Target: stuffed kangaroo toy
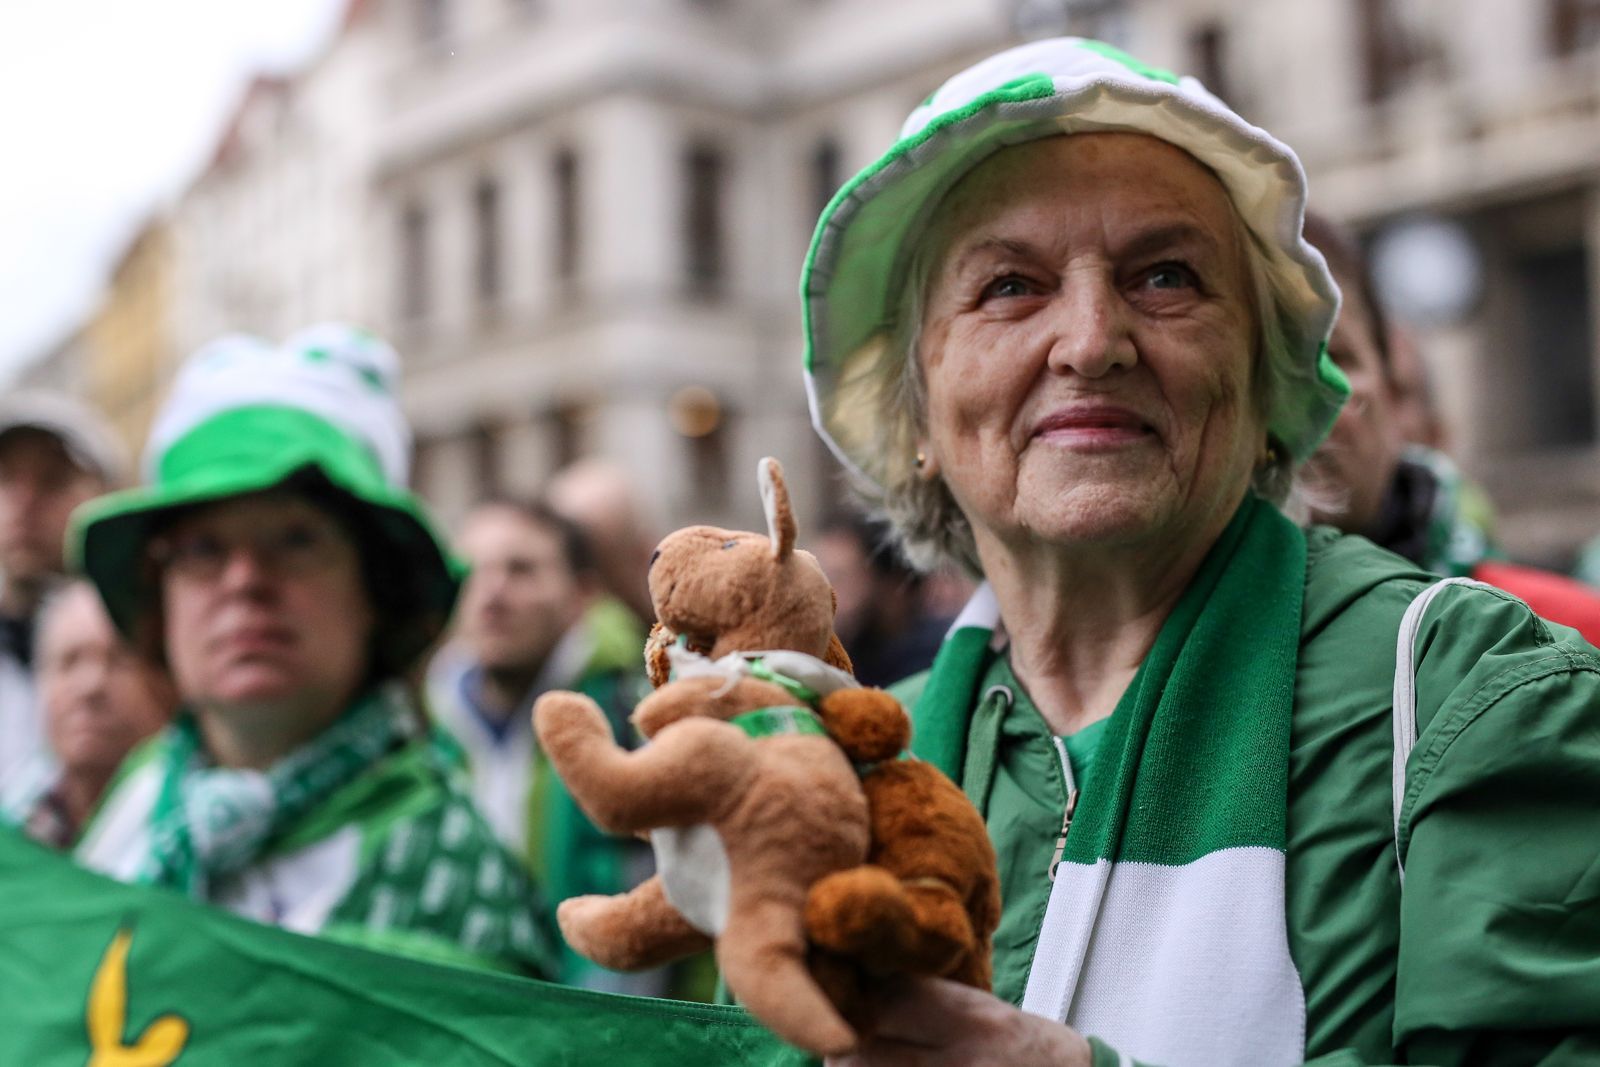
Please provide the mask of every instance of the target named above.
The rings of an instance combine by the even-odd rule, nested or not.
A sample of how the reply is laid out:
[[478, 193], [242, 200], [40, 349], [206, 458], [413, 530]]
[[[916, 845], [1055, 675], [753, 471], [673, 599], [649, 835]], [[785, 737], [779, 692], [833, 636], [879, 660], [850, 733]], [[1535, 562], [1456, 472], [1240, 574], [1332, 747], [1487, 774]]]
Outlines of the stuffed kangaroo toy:
[[657, 965], [711, 945], [731, 993], [780, 1037], [819, 1055], [838, 1054], [855, 1046], [868, 978], [898, 972], [945, 975], [988, 988], [990, 939], [999, 908], [993, 855], [979, 815], [950, 781], [926, 763], [895, 759], [909, 740], [909, 719], [891, 695], [857, 686], [832, 626], [835, 596], [814, 557], [795, 549], [796, 524], [777, 462], [763, 459], [759, 473], [769, 530], [767, 536], [707, 527], [681, 529], [661, 542], [648, 577], [658, 620], [646, 649], [655, 692], [638, 706], [632, 720], [650, 744], [632, 753], [616, 745], [598, 708], [576, 693], [547, 693], [534, 708], [539, 741], [574, 798], [596, 823], [613, 832], [649, 832], [659, 874], [620, 897], [579, 897], [561, 903], [557, 920], [573, 949], [605, 966], [625, 970]]

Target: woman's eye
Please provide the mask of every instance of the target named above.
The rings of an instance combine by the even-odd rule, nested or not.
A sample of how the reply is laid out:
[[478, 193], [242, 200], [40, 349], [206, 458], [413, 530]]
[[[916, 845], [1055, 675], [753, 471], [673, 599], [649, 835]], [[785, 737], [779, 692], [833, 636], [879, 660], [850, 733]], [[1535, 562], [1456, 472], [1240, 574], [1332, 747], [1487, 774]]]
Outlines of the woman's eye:
[[177, 540], [172, 546], [172, 557], [178, 561], [194, 563], [209, 563], [224, 559], [228, 550], [219, 537], [205, 534], [194, 534]]
[[288, 527], [280, 531], [277, 536], [277, 541], [281, 547], [291, 550], [304, 550], [318, 547], [323, 539], [321, 532], [309, 526], [297, 526]]
[[1197, 280], [1192, 270], [1180, 263], [1162, 263], [1154, 267], [1146, 274], [1145, 281], [1152, 289], [1170, 289], [1193, 288], [1197, 286]]
[[984, 299], [998, 298], [1002, 299], [1020, 297], [1029, 295], [1034, 291], [1034, 287], [1025, 279], [1017, 275], [1005, 275], [991, 281], [984, 287], [982, 295]]

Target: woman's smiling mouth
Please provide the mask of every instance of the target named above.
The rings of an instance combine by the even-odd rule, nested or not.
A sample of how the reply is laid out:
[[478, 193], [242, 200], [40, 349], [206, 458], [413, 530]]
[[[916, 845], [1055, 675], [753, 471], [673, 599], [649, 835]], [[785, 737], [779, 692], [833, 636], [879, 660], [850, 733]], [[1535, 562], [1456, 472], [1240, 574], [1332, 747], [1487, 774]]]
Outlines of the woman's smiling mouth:
[[1141, 416], [1129, 409], [1108, 404], [1081, 404], [1058, 409], [1041, 418], [1033, 427], [1030, 439], [1076, 450], [1107, 450], [1144, 442], [1156, 437], [1155, 429]]

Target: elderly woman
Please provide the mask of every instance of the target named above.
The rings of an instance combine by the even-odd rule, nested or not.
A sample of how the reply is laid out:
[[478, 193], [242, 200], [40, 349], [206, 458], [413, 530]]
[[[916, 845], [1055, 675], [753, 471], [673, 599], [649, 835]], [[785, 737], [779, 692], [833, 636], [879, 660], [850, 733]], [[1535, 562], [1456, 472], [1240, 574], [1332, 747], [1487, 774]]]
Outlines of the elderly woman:
[[819, 226], [804, 278], [808, 383], [818, 427], [921, 561], [955, 560], [987, 581], [949, 634], [929, 675], [904, 690], [916, 723], [915, 751], [949, 771], [984, 814], [998, 853], [1005, 911], [995, 938], [995, 996], [933, 981], [903, 989], [853, 1063], [1041, 1064], [1553, 1063], [1600, 1056], [1600, 656], [1572, 632], [1546, 623], [1512, 597], [1473, 585], [1444, 586], [1362, 539], [1300, 528], [1281, 513], [1296, 468], [1332, 425], [1348, 387], [1325, 353], [1338, 295], [1320, 256], [1301, 239], [1304, 174], [1290, 151], [1201, 88], [1093, 42], [1057, 39], [1002, 53], [951, 79], [911, 116], [899, 142], [836, 196]]
[[404, 680], [441, 631], [458, 590], [459, 572], [404, 483], [410, 437], [393, 395], [397, 359], [389, 346], [359, 331], [325, 326], [277, 348], [236, 338], [200, 351], [183, 370], [150, 438], [149, 485], [92, 502], [74, 520], [74, 549], [119, 629], [143, 652], [169, 668], [183, 705], [176, 722], [131, 758], [76, 849], [81, 862], [121, 879], [163, 886], [268, 924], [434, 959], [545, 976], [553, 972], [553, 947], [541, 926], [542, 902], [429, 744], [420, 710]]

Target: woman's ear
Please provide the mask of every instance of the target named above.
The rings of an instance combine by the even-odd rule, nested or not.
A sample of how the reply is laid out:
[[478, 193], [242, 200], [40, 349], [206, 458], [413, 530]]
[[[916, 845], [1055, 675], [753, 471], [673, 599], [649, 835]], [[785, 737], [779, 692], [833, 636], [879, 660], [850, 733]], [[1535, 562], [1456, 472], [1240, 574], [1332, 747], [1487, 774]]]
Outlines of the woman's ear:
[[1279, 456], [1278, 445], [1271, 435], [1264, 435], [1260, 448], [1257, 454], [1256, 470], [1261, 471], [1270, 467], [1278, 461]]

